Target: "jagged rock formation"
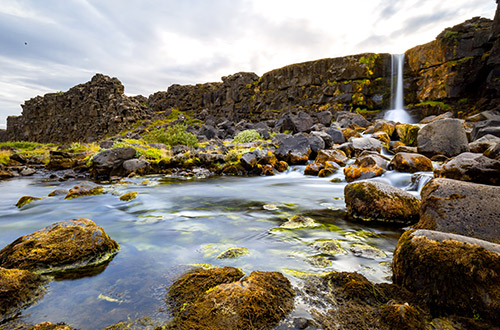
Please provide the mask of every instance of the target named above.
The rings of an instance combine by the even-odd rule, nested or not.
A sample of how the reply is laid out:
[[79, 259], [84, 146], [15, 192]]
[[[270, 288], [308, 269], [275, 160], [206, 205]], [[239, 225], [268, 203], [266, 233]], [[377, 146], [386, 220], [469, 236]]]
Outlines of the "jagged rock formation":
[[141, 97], [127, 97], [124, 93], [124, 87], [117, 78], [111, 78], [97, 73], [89, 82], [78, 85], [63, 93], [50, 93], [42, 97], [38, 96], [27, 101], [22, 105], [23, 111], [21, 116], [7, 118], [7, 130], [4, 134], [4, 138], [0, 133], [0, 140], [13, 140], [26, 141], [49, 142], [94, 141], [107, 135], [113, 135], [128, 127], [139, 120], [150, 118], [150, 113]]

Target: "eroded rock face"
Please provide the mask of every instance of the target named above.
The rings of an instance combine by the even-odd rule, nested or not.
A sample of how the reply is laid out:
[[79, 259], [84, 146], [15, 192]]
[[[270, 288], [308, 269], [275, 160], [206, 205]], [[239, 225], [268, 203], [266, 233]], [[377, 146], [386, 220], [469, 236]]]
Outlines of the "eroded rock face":
[[64, 93], [50, 93], [42, 97], [38, 96], [27, 101], [22, 105], [23, 111], [22, 116], [8, 118], [7, 129], [4, 135], [5, 140], [48, 142], [55, 142], [66, 143], [70, 141], [90, 142], [103, 138], [106, 134], [113, 135], [130, 126], [137, 121], [151, 118], [151, 113], [140, 98], [128, 97], [124, 94], [124, 87], [117, 78], [113, 78], [97, 73], [89, 82], [75, 86]]
[[500, 187], [466, 182], [443, 178], [435, 178], [426, 184], [421, 191], [421, 196], [422, 202], [420, 212], [420, 221], [416, 224], [415, 228], [426, 229], [458, 234], [498, 243], [500, 238]]
[[49, 273], [59, 271], [70, 271], [82, 267], [100, 264], [110, 259], [119, 248], [119, 245], [106, 234], [103, 229], [90, 220], [82, 218], [55, 223], [31, 234], [20, 237], [0, 251], [0, 266], [6, 268], [15, 268], [28, 270], [40, 273]]
[[26, 270], [14, 269], [7, 269], [0, 266], [0, 322], [1, 322], [17, 314], [24, 307], [35, 301], [43, 291], [42, 286], [45, 281], [41, 276]]
[[500, 298], [500, 245], [459, 235], [426, 230], [418, 230], [405, 233], [400, 239], [394, 253], [393, 262], [393, 281], [414, 293], [425, 303], [429, 306], [434, 315], [447, 314], [455, 314], [470, 317], [479, 317], [497, 324], [500, 320], [500, 306], [498, 302]]
[[230, 267], [219, 269], [201, 270], [192, 272], [182, 277], [172, 285], [169, 291], [168, 299], [171, 304], [174, 315], [173, 327], [179, 329], [271, 329], [293, 309], [293, 303], [294, 293], [289, 282], [281, 273], [273, 272], [253, 272], [247, 277], [240, 279], [243, 275], [240, 270]]
[[419, 130], [417, 140], [418, 152], [426, 156], [443, 155], [447, 157], [452, 157], [464, 152], [468, 152], [469, 150], [467, 135], [461, 120], [457, 119], [444, 119], [428, 124]]
[[463, 153], [445, 162], [440, 167], [435, 170], [435, 176], [464, 181], [468, 181], [478, 183], [496, 185], [500, 185], [500, 161], [489, 158], [481, 154], [466, 152], [468, 153]]
[[403, 190], [383, 183], [366, 181], [347, 184], [344, 190], [344, 194], [347, 210], [353, 214], [367, 220], [375, 220], [386, 221], [403, 224], [411, 224], [418, 221], [419, 214], [420, 200], [414, 196]]

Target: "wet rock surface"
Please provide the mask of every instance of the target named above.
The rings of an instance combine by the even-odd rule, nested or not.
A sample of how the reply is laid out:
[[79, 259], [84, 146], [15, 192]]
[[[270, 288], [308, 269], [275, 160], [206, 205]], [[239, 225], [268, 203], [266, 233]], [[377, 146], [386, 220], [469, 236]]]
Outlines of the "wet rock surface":
[[418, 152], [426, 156], [443, 155], [447, 157], [455, 156], [463, 152], [468, 152], [469, 148], [467, 136], [461, 120], [455, 119], [445, 119], [433, 122], [423, 127], [418, 133], [417, 142]]
[[104, 230], [89, 219], [77, 219], [57, 223], [25, 236], [20, 237], [0, 251], [0, 266], [6, 268], [15, 268], [28, 270], [40, 273], [48, 273], [60, 271], [75, 271], [79, 268], [100, 264], [110, 259], [119, 248], [118, 244], [107, 235]]
[[445, 162], [434, 171], [436, 177], [441, 177], [458, 180], [493, 185], [500, 185], [500, 161], [489, 158], [481, 154], [466, 152], [468, 153], [463, 153]]

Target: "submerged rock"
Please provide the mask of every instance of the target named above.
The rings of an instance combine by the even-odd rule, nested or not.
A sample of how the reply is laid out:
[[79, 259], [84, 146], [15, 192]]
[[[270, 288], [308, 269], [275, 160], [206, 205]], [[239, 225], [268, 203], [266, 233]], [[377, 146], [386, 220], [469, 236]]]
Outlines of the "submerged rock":
[[319, 226], [319, 224], [315, 222], [312, 218], [299, 215], [295, 215], [287, 220], [287, 221], [281, 224], [280, 227], [290, 229], [306, 228], [311, 227], [315, 227]]
[[443, 178], [436, 178], [427, 183], [423, 188], [421, 192], [422, 203], [420, 213], [420, 220], [415, 227], [421, 229], [428, 229], [474, 237], [493, 242], [500, 242], [500, 187], [466, 182]]
[[247, 248], [237, 247], [232, 247], [227, 249], [221, 253], [217, 256], [217, 259], [234, 259], [239, 257], [244, 256], [249, 254], [249, 250]]
[[29, 328], [28, 330], [74, 330], [74, 329], [67, 325], [63, 323], [53, 324], [55, 323], [49, 322], [42, 322], [44, 323], [40, 323]]
[[104, 188], [101, 186], [89, 181], [84, 181], [69, 190], [68, 194], [66, 195], [65, 199], [70, 199], [85, 196], [90, 196], [102, 194]]
[[[169, 290], [168, 299], [171, 304], [174, 317], [172, 328], [177, 329], [236, 329], [240, 330], [251, 329], [272, 329], [289, 313], [293, 310], [294, 302], [294, 293], [289, 281], [280, 273], [254, 271], [248, 277], [238, 280], [242, 275], [241, 271], [230, 267], [226, 267], [221, 270], [214, 269], [195, 271], [184, 276], [173, 284]], [[222, 271], [223, 277], [219, 275]]]
[[404, 172], [413, 173], [423, 171], [433, 171], [433, 166], [431, 160], [423, 155], [403, 152], [398, 152], [393, 158], [389, 164], [389, 169], [393, 169], [400, 172]]
[[404, 190], [385, 184], [378, 182], [365, 181], [348, 184], [344, 189], [344, 194], [346, 206], [349, 212], [356, 216], [363, 218], [365, 220], [373, 220], [386, 221], [404, 224], [412, 224], [418, 221], [419, 214], [420, 200]]
[[136, 198], [138, 194], [137, 192], [128, 192], [130, 193], [126, 193], [120, 196], [119, 199], [123, 201], [130, 201]]
[[426, 230], [408, 231], [401, 237], [395, 250], [393, 260], [393, 281], [415, 293], [420, 300], [428, 305], [434, 315], [453, 314], [469, 317], [476, 317], [496, 323], [500, 322], [500, 266], [500, 245], [459, 235]]
[[443, 177], [456, 180], [467, 181], [478, 183], [496, 185], [500, 185], [500, 161], [489, 158], [482, 154], [466, 152], [459, 155], [443, 163], [441, 167], [437, 168], [434, 173], [436, 177]]
[[26, 306], [34, 302], [43, 292], [42, 286], [45, 281], [42, 277], [26, 270], [12, 269], [7, 269], [0, 266], [0, 323], [9, 318], [13, 317], [18, 313]]
[[118, 244], [107, 235], [102, 228], [89, 219], [76, 219], [55, 223], [31, 234], [20, 237], [0, 251], [0, 267], [25, 269], [39, 273], [46, 273], [75, 270], [82, 267], [101, 264], [110, 259], [119, 248]]
[[443, 155], [447, 157], [452, 157], [464, 152], [469, 152], [469, 147], [466, 132], [461, 120], [457, 119], [442, 119], [426, 125], [418, 132], [417, 142], [418, 152], [426, 156]]

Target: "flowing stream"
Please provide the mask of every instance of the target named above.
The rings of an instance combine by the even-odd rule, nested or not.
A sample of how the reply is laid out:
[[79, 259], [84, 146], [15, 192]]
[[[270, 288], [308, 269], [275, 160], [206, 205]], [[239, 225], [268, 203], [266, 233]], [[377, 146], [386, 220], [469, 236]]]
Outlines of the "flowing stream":
[[392, 54], [391, 57], [391, 96], [392, 94], [391, 103], [391, 109], [385, 113], [384, 119], [402, 123], [413, 123], [412, 118], [404, 108], [404, 101], [403, 76], [404, 62], [405, 58], [404, 54]]
[[[47, 197], [33, 202], [20, 209], [14, 206], [22, 195], [46, 196], [55, 189], [69, 189], [80, 181], [51, 181], [42, 177], [20, 178], [0, 181], [0, 246], [5, 246], [21, 236], [31, 233], [55, 222], [84, 217], [92, 220], [105, 229], [108, 235], [120, 244], [121, 250], [107, 266], [96, 271], [71, 278], [59, 278], [48, 284], [47, 292], [37, 304], [26, 309], [21, 316], [24, 321], [37, 323], [42, 321], [63, 322], [80, 329], [100, 329], [118, 322], [144, 317], [163, 319], [168, 318], [164, 299], [168, 286], [192, 264], [241, 267], [247, 274], [253, 270], [282, 271], [296, 286], [299, 280], [294, 275], [301, 272], [320, 273], [331, 271], [358, 271], [374, 282], [390, 281], [390, 264], [393, 251], [402, 230], [383, 224], [359, 223], [346, 214], [343, 193], [346, 182], [331, 183], [331, 178], [317, 178], [303, 175], [303, 167], [299, 166], [279, 175], [268, 177], [220, 177], [197, 179], [156, 176], [126, 179], [124, 183], [105, 185], [107, 194], [64, 200], [64, 196]], [[419, 192], [410, 183], [410, 174], [389, 172], [376, 179]], [[318, 225], [308, 228], [285, 228], [281, 225], [295, 214], [313, 218]], [[230, 247], [243, 247], [249, 249], [249, 255], [233, 259], [217, 259], [218, 254]], [[321, 249], [321, 244], [328, 241], [337, 241], [345, 252], [337, 254]], [[130, 202], [121, 201], [118, 196], [133, 191], [138, 192], [138, 197]], [[295, 315], [307, 314], [304, 309], [296, 308]], [[336, 177], [343, 178], [340, 170]]]

